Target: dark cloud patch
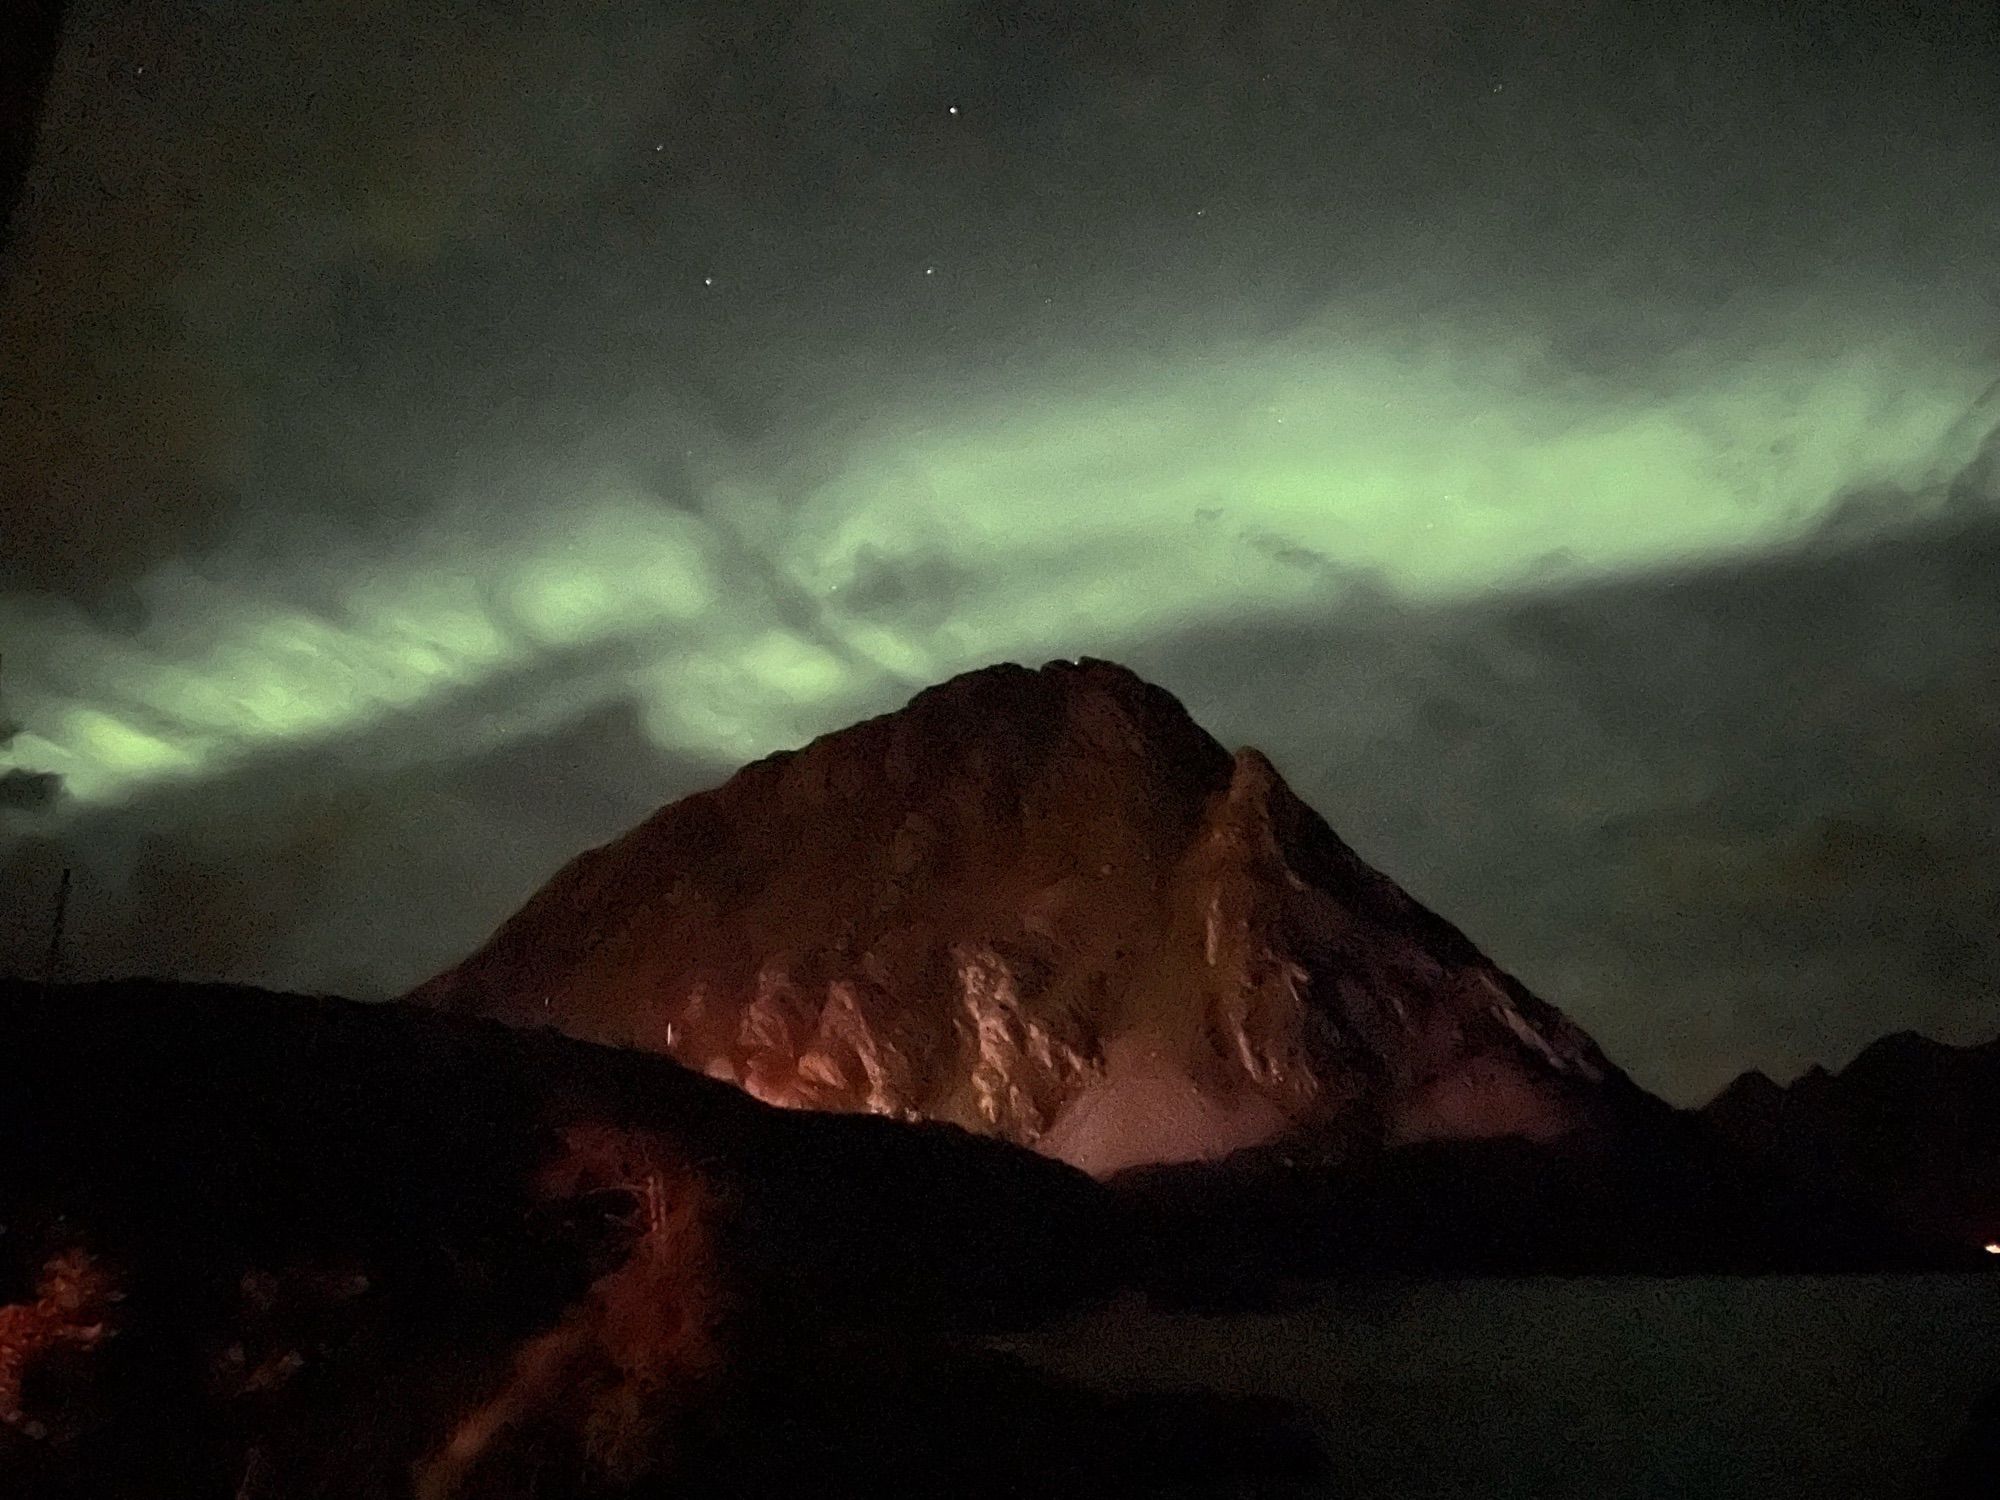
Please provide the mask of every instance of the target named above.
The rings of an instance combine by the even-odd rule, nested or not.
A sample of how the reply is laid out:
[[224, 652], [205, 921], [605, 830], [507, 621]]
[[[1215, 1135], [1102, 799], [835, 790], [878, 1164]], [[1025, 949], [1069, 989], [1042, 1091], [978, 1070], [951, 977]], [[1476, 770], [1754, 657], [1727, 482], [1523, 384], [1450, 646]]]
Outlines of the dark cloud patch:
[[1241, 535], [1244, 543], [1254, 551], [1287, 567], [1310, 573], [1326, 572], [1336, 567], [1334, 559], [1325, 551], [1297, 543], [1279, 533], [1261, 528], [1250, 528]]
[[376, 996], [394, 993], [470, 946], [571, 855], [632, 825], [660, 800], [722, 780], [729, 770], [659, 750], [634, 707], [604, 686], [629, 669], [628, 646], [616, 642], [548, 654], [525, 667], [340, 735], [274, 749], [201, 777], [169, 780], [124, 804], [87, 808], [0, 846], [0, 972], [33, 972], [47, 946], [46, 910], [62, 868], [74, 867], [69, 967], [81, 974], [141, 973], [230, 980]]
[[955, 597], [970, 590], [975, 580], [969, 571], [943, 553], [891, 556], [872, 546], [864, 546], [856, 556], [851, 580], [837, 587], [839, 606], [860, 616], [909, 623], [932, 629], [950, 616]]
[[1813, 541], [1840, 551], [1875, 534], [1895, 532], [1917, 522], [1936, 519], [1947, 524], [1976, 525], [2000, 513], [2000, 383], [1996, 383], [1971, 404], [1958, 426], [1946, 439], [1947, 449], [1955, 449], [1984, 431], [1971, 457], [1953, 473], [1936, 476], [1931, 483], [1912, 489], [1881, 481], [1863, 484], [1834, 497], [1815, 524]]
[[0, 812], [44, 809], [53, 804], [61, 794], [62, 778], [54, 773], [31, 771], [19, 768], [10, 768], [0, 773]]
[[226, 979], [373, 997], [398, 992], [470, 948], [573, 854], [634, 824], [660, 800], [718, 783], [729, 769], [660, 753], [627, 705], [609, 704], [556, 727], [519, 736], [485, 749], [386, 770], [380, 747], [328, 746], [268, 758], [231, 775], [67, 825], [59, 834], [16, 842], [0, 870], [0, 971], [30, 972], [47, 943], [46, 912], [61, 868], [72, 865], [70, 968], [79, 973], [139, 973]]

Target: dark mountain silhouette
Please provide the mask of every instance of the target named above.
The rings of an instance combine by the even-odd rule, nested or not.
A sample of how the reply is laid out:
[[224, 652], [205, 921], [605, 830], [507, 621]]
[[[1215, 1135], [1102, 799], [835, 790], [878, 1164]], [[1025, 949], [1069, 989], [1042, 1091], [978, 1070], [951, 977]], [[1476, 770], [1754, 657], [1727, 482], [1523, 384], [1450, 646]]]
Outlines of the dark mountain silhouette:
[[1712, 1129], [1743, 1156], [1866, 1202], [1939, 1243], [1964, 1248], [2000, 1242], [2000, 1041], [1958, 1048], [1905, 1031], [1876, 1040], [1837, 1074], [1815, 1067], [1786, 1088], [1754, 1070], [1735, 1080], [1701, 1112]]
[[1643, 1098], [1583, 1033], [1347, 847], [1254, 749], [1229, 754], [1168, 693], [1105, 661], [977, 670], [919, 694], [905, 708], [748, 766], [722, 786], [666, 807], [624, 837], [576, 858], [474, 955], [416, 992], [429, 1005], [666, 1053], [776, 1103], [950, 1121], [1058, 1156], [1099, 1174], [1138, 1163], [1212, 1158], [1293, 1135], [1327, 1149], [1511, 1136], [1550, 1141], [1619, 1120]]

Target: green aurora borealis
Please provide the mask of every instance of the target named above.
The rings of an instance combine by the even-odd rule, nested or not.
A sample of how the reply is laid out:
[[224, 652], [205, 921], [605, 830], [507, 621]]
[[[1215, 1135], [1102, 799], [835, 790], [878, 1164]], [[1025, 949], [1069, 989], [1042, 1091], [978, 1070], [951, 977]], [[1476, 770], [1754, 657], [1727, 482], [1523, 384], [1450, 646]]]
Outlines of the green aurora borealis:
[[[1776, 329], [1772, 354], [1686, 374], [1671, 392], [1633, 396], [1551, 383], [1532, 350], [1399, 347], [1318, 330], [1275, 347], [1198, 354], [1154, 369], [1094, 368], [1074, 383], [866, 414], [818, 438], [831, 476], [801, 493], [778, 474], [720, 474], [694, 496], [646, 494], [615, 469], [544, 476], [541, 500], [481, 536], [476, 494], [386, 567], [352, 581], [331, 610], [288, 606], [282, 583], [164, 567], [146, 582], [147, 628], [111, 643], [77, 615], [9, 601], [6, 634], [40, 643], [8, 677], [9, 703], [29, 726], [11, 747], [21, 763], [58, 772], [82, 803], [120, 802], [167, 778], [208, 776], [278, 746], [352, 734], [553, 650], [623, 641], [639, 658], [615, 678], [524, 709], [513, 726], [575, 708], [595, 690], [636, 693], [661, 744], [727, 762], [769, 753], [894, 691], [992, 660], [1124, 650], [1163, 629], [1254, 608], [1337, 607], [1370, 589], [1422, 604], [1504, 590], [1523, 592], [1781, 546], [1811, 532], [1838, 497], [1856, 490], [1934, 491], [1971, 459], [1981, 434], [1965, 422], [1985, 373], [1913, 337], [1843, 347], [1836, 357], [1786, 350]], [[951, 580], [949, 606], [882, 590], [881, 579], [926, 568]], [[741, 586], [746, 549], [769, 581]]]

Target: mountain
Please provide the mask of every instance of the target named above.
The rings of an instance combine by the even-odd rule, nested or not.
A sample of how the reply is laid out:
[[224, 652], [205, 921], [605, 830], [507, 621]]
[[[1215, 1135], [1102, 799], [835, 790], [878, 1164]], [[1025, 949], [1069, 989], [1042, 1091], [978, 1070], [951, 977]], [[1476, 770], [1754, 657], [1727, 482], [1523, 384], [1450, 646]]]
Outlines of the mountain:
[[1907, 1031], [1878, 1039], [1837, 1074], [1815, 1066], [1787, 1088], [1755, 1070], [1738, 1077], [1703, 1109], [1703, 1117], [1716, 1134], [1745, 1156], [1869, 1203], [1935, 1241], [1958, 1247], [2000, 1243], [2000, 1040], [1958, 1048]]
[[1150, 1494], [1218, 1493], [1314, 1462], [1278, 1413], [1200, 1394], [1123, 1397], [1087, 1392], [979, 1353], [965, 1339], [1095, 1302], [1130, 1275], [1130, 1243], [1107, 1191], [1073, 1168], [948, 1126], [775, 1109], [666, 1060], [417, 1009], [204, 986], [137, 983], [58, 987], [0, 983], [0, 1490], [27, 1500], [105, 1496], [510, 1500], [676, 1493], [1102, 1494], [1129, 1480]]
[[749, 765], [721, 786], [666, 806], [626, 835], [575, 858], [470, 958], [420, 988], [412, 998], [445, 1009], [663, 1053], [777, 1104], [948, 1121], [1053, 1155], [1099, 1175], [1137, 1164], [1211, 1159], [1282, 1137], [1337, 1158], [1353, 1147], [1509, 1136], [1549, 1142], [1614, 1121], [1646, 1100], [1580, 1029], [1484, 957], [1464, 935], [1360, 859], [1253, 748], [1228, 753], [1166, 692], [1113, 663], [1089, 660], [973, 671], [918, 694], [906, 707]]

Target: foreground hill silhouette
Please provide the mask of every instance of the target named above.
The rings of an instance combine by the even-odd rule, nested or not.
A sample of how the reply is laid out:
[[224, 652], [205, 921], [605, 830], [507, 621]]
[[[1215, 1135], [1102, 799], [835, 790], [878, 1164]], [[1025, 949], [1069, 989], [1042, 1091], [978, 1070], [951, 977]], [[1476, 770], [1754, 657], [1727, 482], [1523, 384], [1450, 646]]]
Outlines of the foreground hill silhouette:
[[9, 1496], [564, 1496], [644, 1494], [671, 1475], [679, 1493], [1103, 1494], [1127, 1478], [1156, 1493], [1213, 1493], [1231, 1479], [1311, 1469], [1312, 1454], [1265, 1408], [1198, 1395], [1124, 1399], [1085, 1393], [945, 1340], [1021, 1324], [1099, 1299], [1133, 1274], [1132, 1247], [1104, 1190], [1067, 1166], [950, 1127], [778, 1110], [664, 1060], [407, 1008], [178, 984], [0, 987], [0, 1485]]
[[1107, 662], [977, 670], [919, 694], [904, 708], [748, 766], [722, 786], [667, 806], [628, 834], [573, 861], [469, 959], [422, 987], [413, 998], [442, 1008], [665, 1053], [774, 1103], [949, 1121], [1057, 1156], [1099, 1175], [1137, 1164], [1209, 1159], [1285, 1137], [1327, 1155], [1421, 1141], [1518, 1137], [1547, 1142], [1612, 1126], [1648, 1103], [1584, 1033], [1355, 854], [1254, 749], [1228, 753], [1166, 692]]
[[23, 1497], [289, 1495], [487, 1500], [670, 1493], [1048, 1495], [1271, 1493], [1317, 1472], [1317, 1452], [1285, 1409], [1208, 1394], [1087, 1391], [983, 1348], [977, 1340], [1135, 1290], [1159, 1306], [1280, 1310], [1291, 1278], [1340, 1274], [1880, 1268], [1919, 1263], [1869, 1223], [1716, 1156], [1694, 1123], [1675, 1116], [1613, 1136], [1417, 1143], [1345, 1162], [1316, 1162], [1273, 1144], [1215, 1163], [1152, 1166], [1099, 1182], [1061, 1162], [944, 1124], [774, 1108], [661, 1057], [409, 1007], [140, 982], [0, 990], [0, 1487]]

